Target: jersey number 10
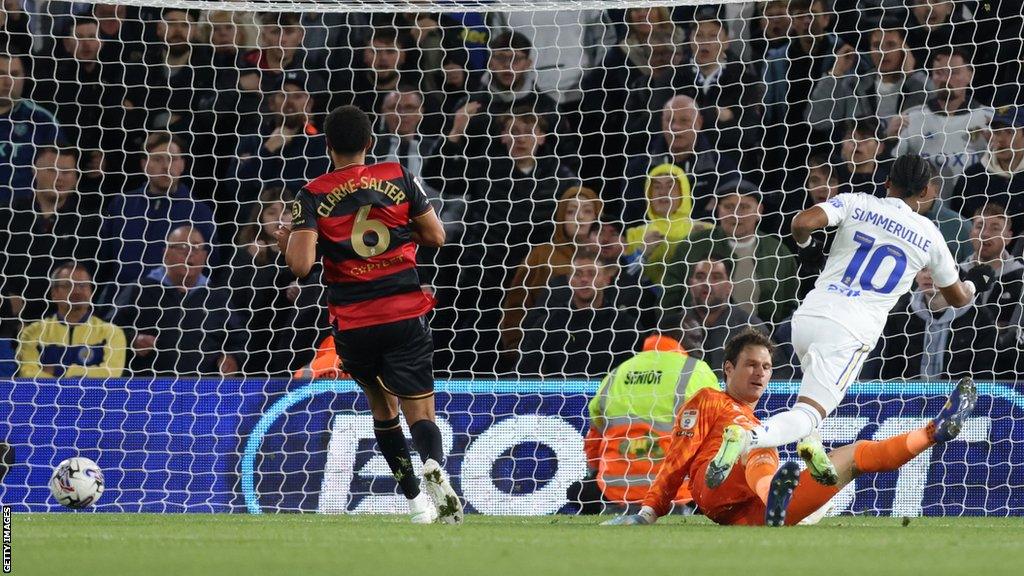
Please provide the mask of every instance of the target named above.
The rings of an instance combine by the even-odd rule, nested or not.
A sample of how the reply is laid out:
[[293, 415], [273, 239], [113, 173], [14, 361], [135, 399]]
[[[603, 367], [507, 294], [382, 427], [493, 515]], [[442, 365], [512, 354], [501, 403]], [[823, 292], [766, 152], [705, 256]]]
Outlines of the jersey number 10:
[[[862, 289], [887, 295], [893, 291], [905, 272], [907, 265], [907, 254], [897, 246], [886, 244], [875, 246], [876, 238], [861, 232], [856, 232], [853, 239], [859, 246], [843, 275], [842, 284], [852, 287], [859, 274], [859, 284]], [[876, 287], [874, 280], [880, 266], [889, 258], [893, 259], [894, 265], [888, 277], [882, 285]]]

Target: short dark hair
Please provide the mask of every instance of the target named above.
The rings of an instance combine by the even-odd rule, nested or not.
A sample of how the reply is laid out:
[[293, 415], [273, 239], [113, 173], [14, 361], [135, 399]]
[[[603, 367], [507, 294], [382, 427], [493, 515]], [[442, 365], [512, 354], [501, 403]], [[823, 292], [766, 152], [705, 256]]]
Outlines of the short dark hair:
[[771, 356], [774, 356], [775, 344], [766, 334], [754, 328], [748, 328], [739, 334], [734, 336], [727, 341], [724, 348], [724, 352], [723, 369], [725, 363], [730, 363], [735, 366], [742, 351], [749, 346], [758, 346], [766, 348]]
[[354, 154], [365, 150], [372, 137], [372, 126], [368, 115], [356, 106], [346, 105], [336, 108], [330, 112], [324, 123], [324, 131], [329, 149], [338, 154]]
[[85, 15], [74, 16], [73, 21], [72, 30], [80, 26], [87, 25], [94, 25], [98, 26], [98, 21], [91, 16]]
[[194, 22], [198, 22], [200, 14], [198, 10], [175, 7], [168, 7], [161, 10], [161, 19], [166, 19], [167, 15], [172, 12], [180, 12], [184, 13], [187, 19]]
[[936, 59], [943, 55], [951, 60], [954, 56], [960, 56], [966, 65], [973, 67], [971, 50], [965, 46], [959, 45], [946, 45], [935, 49], [932, 53], [928, 65], [930, 67], [934, 66]]
[[156, 147], [173, 144], [179, 148], [179, 152], [183, 153], [187, 150], [185, 144], [178, 136], [167, 131], [157, 131], [149, 134], [146, 139], [144, 145], [144, 150], [149, 153]]
[[688, 268], [686, 277], [687, 281], [691, 278], [697, 265], [706, 262], [710, 262], [713, 267], [718, 264], [722, 264], [726, 271], [726, 275], [731, 279], [731, 275], [733, 270], [733, 263], [732, 258], [724, 258], [717, 254], [713, 253], [706, 257], [693, 262]]
[[995, 216], [1008, 218], [1007, 212], [1005, 206], [996, 202], [988, 202], [975, 210], [972, 216], [976, 217], [979, 216], [986, 216], [984, 217]]
[[264, 25], [291, 26], [296, 26], [301, 24], [302, 14], [293, 12], [263, 12], [258, 17], [259, 24]]
[[79, 158], [79, 152], [77, 148], [66, 146], [42, 146], [35, 149], [34, 160], [36, 161], [45, 154], [53, 154], [57, 156], [68, 156], [74, 159], [77, 165]]
[[896, 159], [892, 165], [888, 180], [889, 184], [896, 189], [898, 196], [902, 198], [916, 195], [923, 191], [935, 176], [934, 168], [928, 160], [917, 154], [904, 154]]
[[488, 46], [491, 51], [510, 49], [518, 51], [530, 51], [533, 47], [529, 39], [521, 33], [506, 30], [490, 41]]
[[846, 137], [848, 138], [856, 134], [867, 135], [877, 140], [884, 140], [885, 136], [884, 132], [881, 128], [880, 124], [876, 118], [868, 116], [847, 121], [846, 126]]

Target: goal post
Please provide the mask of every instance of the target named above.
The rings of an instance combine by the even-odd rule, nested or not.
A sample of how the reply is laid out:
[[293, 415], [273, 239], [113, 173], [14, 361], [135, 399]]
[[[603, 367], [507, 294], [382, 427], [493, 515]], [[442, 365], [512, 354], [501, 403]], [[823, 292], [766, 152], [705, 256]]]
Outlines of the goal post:
[[[973, 373], [982, 398], [957, 441], [932, 448], [896, 473], [863, 476], [831, 501], [830, 515], [1024, 515], [1024, 383], [1024, 122], [1022, 16], [995, 6], [929, 1], [778, 0], [774, 1], [522, 0], [116, 1], [104, 4], [10, 0], [0, 19], [0, 435], [14, 461], [0, 478], [0, 500], [18, 511], [58, 511], [46, 487], [54, 465], [81, 455], [101, 466], [108, 485], [95, 511], [403, 513], [406, 505], [376, 444], [367, 401], [330, 356], [331, 323], [319, 267], [306, 279], [292, 277], [276, 247], [274, 229], [291, 221], [291, 201], [308, 181], [332, 169], [322, 121], [337, 106], [353, 104], [370, 114], [374, 133], [367, 162], [397, 162], [417, 180], [446, 228], [446, 247], [418, 250], [419, 279], [436, 304], [431, 314], [438, 417], [452, 481], [473, 512], [498, 515], [619, 512], [637, 507], [601, 493], [608, 462], [660, 461], [683, 396], [652, 386], [647, 398], [595, 403], [604, 378], [655, 334], [668, 336], [722, 379], [726, 340], [751, 327], [778, 342], [773, 380], [756, 414], [762, 418], [794, 403], [802, 371], [791, 344], [790, 317], [817, 277], [789, 233], [798, 212], [847, 192], [886, 196], [886, 179], [896, 156], [915, 152], [930, 161], [936, 198], [927, 212], [964, 272], [983, 262], [997, 267], [996, 286], [967, 308], [952, 309], [924, 275], [893, 310], [859, 380], [820, 431], [832, 447], [902, 434], [937, 414], [958, 377]], [[367, 206], [350, 234], [362, 258], [354, 267], [370, 274], [393, 265], [375, 249], [386, 233]], [[878, 290], [895, 265], [882, 257], [861, 262], [845, 291]], [[593, 433], [600, 417], [650, 425], [642, 435], [602, 437]], [[649, 467], [615, 480], [644, 487], [653, 480]]]

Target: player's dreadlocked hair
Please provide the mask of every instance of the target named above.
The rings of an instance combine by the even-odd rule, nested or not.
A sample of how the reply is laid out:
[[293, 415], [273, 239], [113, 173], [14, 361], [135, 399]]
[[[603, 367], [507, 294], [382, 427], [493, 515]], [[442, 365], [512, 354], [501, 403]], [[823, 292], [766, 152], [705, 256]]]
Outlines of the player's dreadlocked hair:
[[904, 198], [916, 195], [923, 191], [935, 176], [934, 168], [925, 158], [916, 154], [904, 154], [897, 158], [893, 164], [889, 176], [889, 182], [899, 197]]
[[775, 348], [775, 344], [767, 335], [760, 331], [752, 328], [750, 328], [728, 340], [725, 345], [724, 352], [723, 369], [726, 362], [733, 364], [735, 366], [742, 351], [749, 346], [762, 346], [766, 348], [770, 355], [774, 355]]
[[336, 153], [345, 155], [358, 153], [366, 148], [372, 137], [372, 127], [368, 115], [356, 106], [346, 105], [337, 108], [330, 113], [325, 121], [324, 128], [327, 143], [330, 149]]

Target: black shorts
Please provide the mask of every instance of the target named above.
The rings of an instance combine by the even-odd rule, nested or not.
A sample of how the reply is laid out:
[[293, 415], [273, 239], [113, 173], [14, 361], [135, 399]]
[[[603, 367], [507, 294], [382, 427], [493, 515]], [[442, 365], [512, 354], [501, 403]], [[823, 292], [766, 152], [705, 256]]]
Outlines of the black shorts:
[[415, 318], [385, 324], [334, 332], [336, 350], [342, 363], [342, 369], [350, 374], [361, 387], [379, 387], [400, 398], [411, 399], [425, 398], [433, 395], [434, 385], [432, 361], [433, 353], [433, 343], [426, 315]]

